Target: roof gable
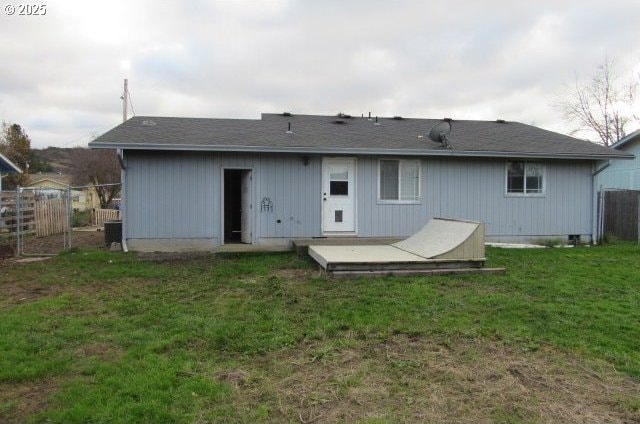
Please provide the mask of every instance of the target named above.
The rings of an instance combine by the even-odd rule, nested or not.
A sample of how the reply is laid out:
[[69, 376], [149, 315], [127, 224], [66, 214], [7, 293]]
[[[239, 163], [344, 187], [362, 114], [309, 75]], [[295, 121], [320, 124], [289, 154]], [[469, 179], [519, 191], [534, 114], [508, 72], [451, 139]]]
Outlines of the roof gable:
[[69, 186], [65, 184], [58, 181], [53, 180], [46, 178], [45, 179], [41, 179], [33, 182], [29, 184], [29, 186], [24, 188], [35, 188], [33, 187], [42, 188], [66, 188]]
[[50, 187], [55, 186], [62, 187], [66, 187], [70, 186], [71, 182], [71, 176], [67, 174], [49, 173], [41, 173], [37, 174], [33, 174], [29, 175], [30, 181], [28, 186]]

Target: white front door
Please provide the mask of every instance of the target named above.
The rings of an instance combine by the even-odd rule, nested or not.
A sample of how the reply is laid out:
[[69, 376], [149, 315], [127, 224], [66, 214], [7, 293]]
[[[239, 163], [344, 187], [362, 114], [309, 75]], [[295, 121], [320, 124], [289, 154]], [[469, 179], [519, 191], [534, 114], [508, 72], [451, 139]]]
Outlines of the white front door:
[[253, 207], [252, 202], [252, 170], [243, 170], [241, 174], [241, 242], [251, 244], [252, 242], [252, 211]]
[[355, 176], [356, 158], [324, 158], [323, 163], [323, 194], [322, 198], [323, 208], [323, 232], [356, 232], [355, 218], [356, 210]]

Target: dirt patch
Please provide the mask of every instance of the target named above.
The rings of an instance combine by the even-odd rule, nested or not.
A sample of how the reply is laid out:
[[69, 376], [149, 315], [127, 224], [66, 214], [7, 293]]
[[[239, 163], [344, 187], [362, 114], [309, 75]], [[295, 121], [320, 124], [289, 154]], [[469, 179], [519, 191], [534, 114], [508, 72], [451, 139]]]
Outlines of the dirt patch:
[[530, 421], [576, 423], [589, 422], [640, 423], [640, 412], [629, 405], [637, 405], [640, 383], [621, 375], [604, 363], [587, 363], [582, 359], [547, 348], [532, 352], [520, 351], [497, 343], [465, 340], [445, 341], [398, 335], [385, 340], [354, 340], [349, 347], [337, 347], [322, 343], [309, 344], [263, 357], [249, 375], [242, 373], [242, 384], [236, 384], [223, 372], [218, 374], [220, 381], [231, 381], [239, 409], [250, 411], [266, 399], [273, 399], [274, 418], [304, 422], [352, 422], [364, 419], [381, 419], [400, 422], [513, 422]]
[[176, 264], [182, 264], [195, 261], [213, 260], [213, 254], [206, 252], [139, 252], [137, 255], [138, 259], [155, 263]]
[[285, 280], [296, 281], [305, 281], [320, 274], [316, 269], [303, 268], [301, 269], [282, 269], [274, 270], [271, 275]]
[[226, 382], [232, 386], [237, 389], [241, 387], [246, 385], [249, 374], [248, 372], [240, 369], [233, 369], [231, 370], [227, 370], [216, 373], [215, 377], [220, 381]]
[[3, 241], [0, 242], [0, 259], [8, 258], [14, 256], [15, 254], [15, 242], [12, 240], [11, 242], [7, 242]]
[[56, 296], [63, 292], [62, 286], [37, 284], [26, 282], [19, 282], [14, 284], [8, 283], [0, 285], [2, 292], [2, 296], [0, 296], [0, 305], [7, 304], [17, 304], [36, 301], [42, 298]]
[[124, 351], [118, 346], [107, 343], [96, 342], [88, 345], [82, 346], [75, 351], [76, 357], [83, 358], [94, 357], [102, 361], [114, 361], [122, 357]]
[[8, 424], [25, 422], [31, 416], [41, 411], [46, 410], [50, 396], [58, 389], [58, 384], [51, 380], [41, 380], [18, 384], [0, 384], [0, 421]]
[[65, 294], [79, 298], [88, 296], [95, 300], [97, 294], [108, 292], [114, 296], [125, 296], [131, 292], [132, 281], [135, 281], [136, 290], [140, 291], [161, 284], [160, 280], [154, 279], [137, 279], [123, 278], [117, 281], [102, 282], [94, 281], [88, 281], [81, 284], [74, 284], [62, 278], [56, 283], [39, 282], [38, 269], [25, 268], [29, 265], [13, 262], [5, 262], [0, 268], [0, 282], [4, 275], [11, 276], [10, 269], [14, 267], [25, 267], [23, 272], [18, 276], [0, 283], [0, 308], [36, 301]]
[[[24, 240], [23, 252], [27, 254], [56, 254], [64, 251], [65, 241], [65, 236], [63, 233], [44, 237], [26, 237]], [[105, 248], [104, 237], [104, 232], [98, 231], [73, 231], [71, 238], [71, 244], [72, 248]]]

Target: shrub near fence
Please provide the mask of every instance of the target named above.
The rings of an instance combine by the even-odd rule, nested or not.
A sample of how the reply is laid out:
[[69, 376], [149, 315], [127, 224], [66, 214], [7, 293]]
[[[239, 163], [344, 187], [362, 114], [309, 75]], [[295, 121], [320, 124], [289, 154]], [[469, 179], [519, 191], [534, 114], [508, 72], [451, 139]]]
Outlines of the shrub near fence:
[[94, 209], [92, 213], [92, 220], [94, 225], [99, 226], [104, 226], [104, 222], [114, 220], [120, 219], [120, 215], [118, 210], [114, 209]]

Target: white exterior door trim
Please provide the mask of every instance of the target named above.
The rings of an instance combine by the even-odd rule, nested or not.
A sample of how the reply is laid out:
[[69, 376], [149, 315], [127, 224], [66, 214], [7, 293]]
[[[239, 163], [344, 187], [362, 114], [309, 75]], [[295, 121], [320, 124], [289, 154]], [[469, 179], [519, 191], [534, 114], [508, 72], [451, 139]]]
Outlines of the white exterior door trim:
[[255, 212], [256, 198], [256, 171], [253, 166], [232, 166], [224, 164], [220, 166], [220, 195], [219, 224], [220, 226], [218, 230], [218, 246], [225, 246], [225, 241], [224, 226], [225, 204], [224, 200], [225, 194], [225, 170], [239, 170], [250, 171], [251, 177], [251, 214], [250, 219], [251, 231], [250, 244], [256, 244], [257, 236], [257, 217]]
[[[357, 216], [357, 158], [353, 157], [323, 157], [322, 162], [321, 195], [321, 226], [322, 234], [327, 236], [336, 235], [342, 235], [353, 236], [357, 234], [358, 225]], [[349, 184], [348, 189], [351, 206], [352, 215], [350, 217], [352, 224], [348, 229], [341, 229], [333, 228], [327, 224], [329, 206], [331, 201], [329, 187], [329, 178], [328, 166], [332, 163], [347, 163], [352, 171], [352, 175], [348, 178]]]

